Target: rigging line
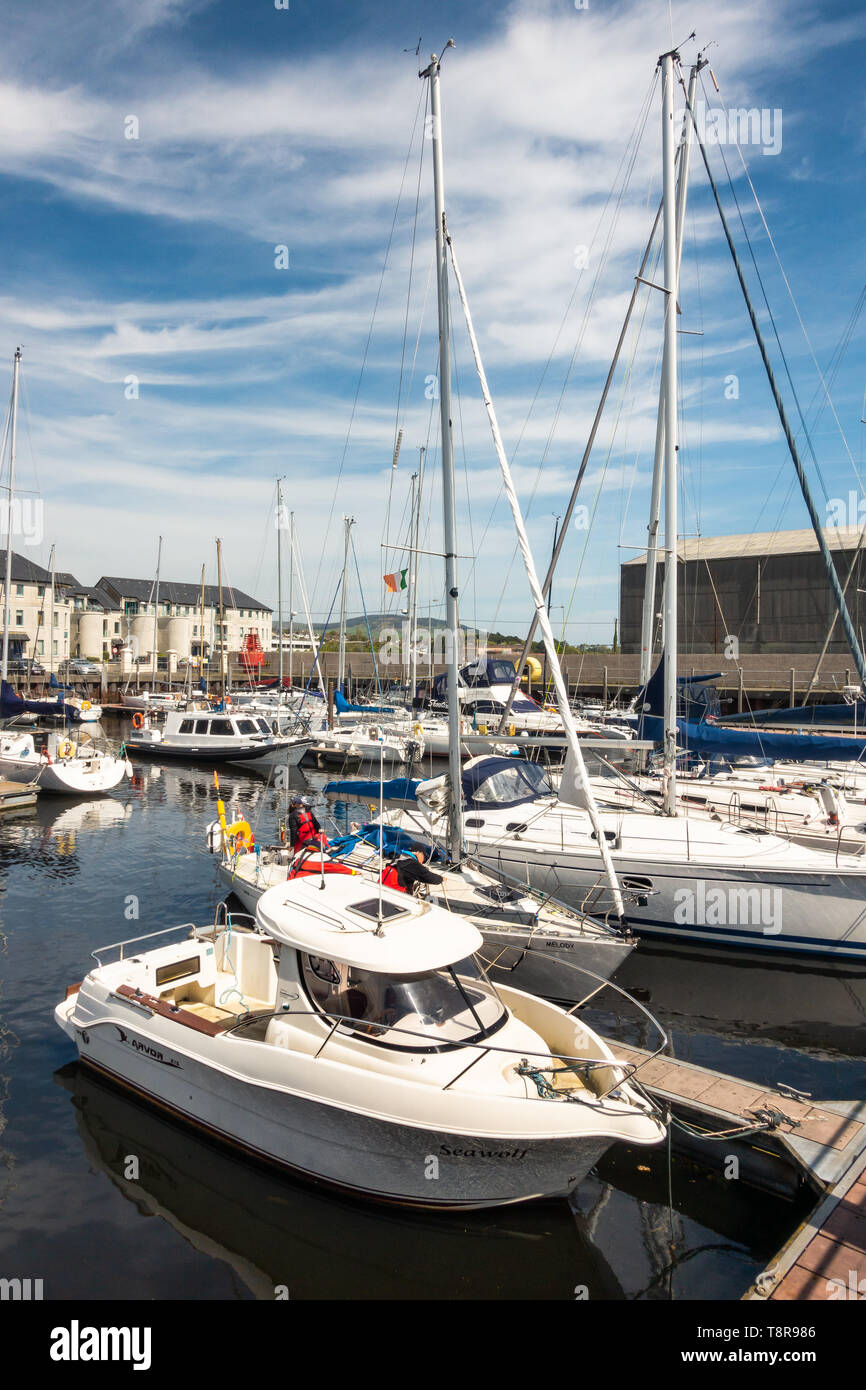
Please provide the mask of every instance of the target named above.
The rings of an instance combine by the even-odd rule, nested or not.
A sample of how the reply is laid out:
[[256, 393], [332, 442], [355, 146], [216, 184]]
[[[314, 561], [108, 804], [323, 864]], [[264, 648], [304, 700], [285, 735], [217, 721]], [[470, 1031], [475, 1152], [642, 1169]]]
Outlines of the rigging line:
[[[400, 437], [401, 411], [403, 396], [403, 384], [414, 271], [418, 226], [418, 220], [424, 159], [424, 139], [420, 142], [414, 211], [413, 216], [406, 300], [401, 347], [401, 352], [395, 420], [393, 456], [396, 458]], [[392, 466], [389, 482], [384, 538], [386, 543], [390, 543], [390, 520], [394, 475], [397, 467]], [[429, 99], [429, 84], [425, 83], [422, 89], [424, 104], [424, 128], [426, 129], [427, 104]]]
[[[583, 278], [582, 272], [576, 280], [558, 328], [549, 354], [512, 453], [512, 462], [516, 459], [551, 365], [557, 354], [557, 347], [564, 330]], [[654, 71], [619, 166], [611, 184], [611, 190], [599, 216], [591, 243], [593, 247], [612, 201], [621, 171], [627, 162], [631, 144], [639, 127], [638, 149], [645, 129], [657, 76]], [[479, 543], [483, 545], [502, 498], [502, 488], [500, 487], [492, 506]], [[571, 358], [561, 393], [564, 395], [577, 353], [579, 352], [586, 326], [586, 315], [581, 332]], [[634, 165], [633, 159], [626, 179], [627, 183]], [[516, 556], [516, 551], [512, 558], [512, 565]]]
[[[610, 226], [604, 242], [597, 272], [590, 290], [578, 338], [573, 349], [564, 381], [555, 407], [554, 414], [526, 507], [526, 520], [530, 518], [537, 491], [541, 484], [541, 476], [555, 437], [565, 400], [565, 396], [588, 326], [590, 317], [599, 289], [603, 273], [607, 266], [613, 237], [640, 147], [648, 115], [648, 105], [642, 125], [634, 146], [622, 186], [616, 200]], [[511, 575], [519, 551], [515, 544], [500, 594], [497, 612], [504, 599], [505, 593], [511, 581]], [[501, 488], [494, 505], [498, 505], [502, 492]]]
[[[739, 142], [735, 138], [734, 143], [758, 212], [803, 335], [819, 380], [813, 399], [823, 390], [822, 412], [825, 404], [829, 406], [847, 454], [862, 490], [863, 485], [852, 456], [845, 433], [833, 403], [828, 384], [820, 368], [807, 330], [766, 218], [751, 177]], [[727, 114], [727, 107], [722, 97], [722, 104]], [[729, 119], [727, 128], [731, 129], [731, 124]]]
[[372, 658], [376, 683], [377, 693], [382, 695], [382, 689], [377, 658], [367, 613], [362, 582], [353, 536], [350, 530], [350, 544], [355, 566], [362, 606], [362, 610]]
[[390, 228], [369, 327], [354, 395], [346, 434], [324, 535], [322, 542], [313, 590], [317, 588], [326, 551], [335, 508], [348, 451], [380, 300], [387, 270], [407, 172], [414, 144], [419, 115], [424, 94], [422, 88], [416, 109], [416, 113], [401, 177], [398, 193]]
[[820, 552], [826, 568], [828, 581], [838, 608], [843, 629], [862, 684], [866, 689], [866, 661], [845, 602], [827, 541], [811, 493], [805, 471], [776, 379], [721, 200], [717, 185], [712, 172], [705, 144], [697, 125], [689, 97], [682, 83], [686, 104], [693, 124], [694, 134], [708, 178], [730, 252], [766, 375]]
[[[757, 261], [752, 240], [749, 235], [722, 143], [718, 146], [739, 221], [754, 269], [784, 370], [799, 418], [804, 441], [814, 464], [818, 478], [826, 500], [828, 495], [822, 472], [813, 445], [790, 369], [787, 357], [782, 344], [775, 317], [770, 306], [763, 279]], [[702, 90], [707, 95], [703, 78], [701, 78]], [[685, 85], [681, 75], [680, 82], [685, 91]]]

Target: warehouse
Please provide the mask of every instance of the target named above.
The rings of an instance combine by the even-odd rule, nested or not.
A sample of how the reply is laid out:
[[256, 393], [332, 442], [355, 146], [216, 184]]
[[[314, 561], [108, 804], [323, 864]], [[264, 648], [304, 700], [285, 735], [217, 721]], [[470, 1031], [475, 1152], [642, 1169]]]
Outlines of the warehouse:
[[[687, 538], [679, 543], [678, 645], [681, 652], [721, 654], [780, 653], [817, 655], [823, 645], [835, 611], [823, 561], [812, 529], [732, 536]], [[862, 529], [835, 527], [824, 531], [843, 588], [857, 634], [866, 621], [866, 596]], [[620, 630], [622, 653], [639, 652], [646, 562], [644, 554], [621, 565]], [[654, 646], [660, 643], [664, 564], [660, 560], [655, 605]], [[838, 621], [827, 652], [839, 654], [848, 650]], [[738, 642], [737, 653], [731, 653], [732, 637]]]

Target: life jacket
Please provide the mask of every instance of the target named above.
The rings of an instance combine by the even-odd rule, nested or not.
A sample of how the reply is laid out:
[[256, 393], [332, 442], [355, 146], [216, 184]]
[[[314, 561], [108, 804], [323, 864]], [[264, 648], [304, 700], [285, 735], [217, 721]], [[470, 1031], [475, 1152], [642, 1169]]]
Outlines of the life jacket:
[[405, 892], [405, 889], [399, 880], [395, 865], [385, 865], [382, 877], [382, 882], [383, 886], [396, 889]]
[[298, 813], [299, 824], [296, 834], [294, 845], [295, 850], [302, 848], [307, 842], [318, 837], [320, 832], [316, 829], [315, 821], [310, 811], [305, 808], [301, 808]]

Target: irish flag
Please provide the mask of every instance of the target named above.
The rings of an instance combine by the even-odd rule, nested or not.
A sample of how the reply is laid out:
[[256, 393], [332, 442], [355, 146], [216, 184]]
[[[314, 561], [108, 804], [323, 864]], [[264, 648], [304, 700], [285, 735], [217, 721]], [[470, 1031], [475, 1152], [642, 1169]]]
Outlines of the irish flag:
[[400, 590], [405, 590], [407, 586], [406, 576], [408, 571], [408, 567], [396, 573], [386, 574], [384, 577], [384, 582], [387, 590], [392, 593], [396, 593]]

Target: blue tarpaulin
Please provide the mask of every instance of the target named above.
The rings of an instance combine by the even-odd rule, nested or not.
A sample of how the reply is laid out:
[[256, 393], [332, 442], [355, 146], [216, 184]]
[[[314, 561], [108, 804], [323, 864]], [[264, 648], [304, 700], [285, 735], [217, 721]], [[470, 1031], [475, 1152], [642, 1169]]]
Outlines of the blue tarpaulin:
[[[329, 783], [323, 788], [326, 793], [348, 794], [360, 798], [378, 800], [380, 793], [380, 783], [377, 778], [367, 780], [341, 780]], [[381, 785], [383, 794], [386, 799], [406, 801], [416, 799], [416, 791], [421, 779], [393, 778], [384, 781]]]

